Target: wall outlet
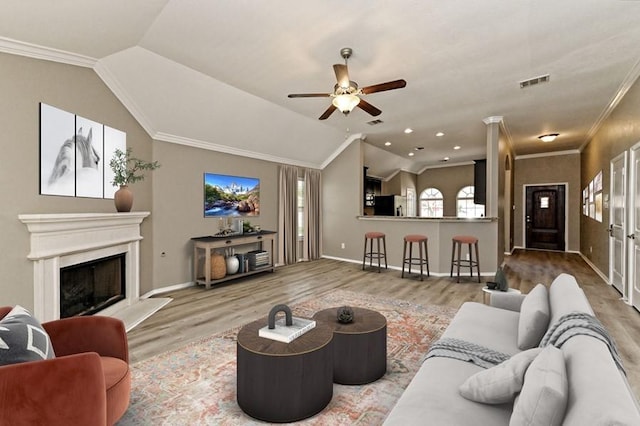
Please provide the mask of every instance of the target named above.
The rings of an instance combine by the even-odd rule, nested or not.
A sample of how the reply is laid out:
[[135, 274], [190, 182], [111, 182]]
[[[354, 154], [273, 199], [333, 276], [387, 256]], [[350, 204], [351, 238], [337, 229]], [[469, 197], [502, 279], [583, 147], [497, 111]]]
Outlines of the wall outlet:
[[341, 243], [341, 249], [345, 249], [345, 243], [343, 243], [345, 242]]
[[593, 251], [593, 249], [591, 245], [589, 248], [589, 252], [592, 253]]

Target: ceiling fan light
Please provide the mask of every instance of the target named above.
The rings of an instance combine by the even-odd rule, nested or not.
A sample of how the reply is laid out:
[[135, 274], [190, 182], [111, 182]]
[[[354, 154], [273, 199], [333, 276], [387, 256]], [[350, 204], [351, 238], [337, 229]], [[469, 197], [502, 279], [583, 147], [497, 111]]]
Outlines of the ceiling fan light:
[[353, 110], [359, 103], [361, 99], [357, 96], [352, 94], [343, 94], [333, 97], [332, 103], [337, 109], [343, 113], [347, 114]]
[[554, 141], [559, 134], [557, 133], [550, 133], [552, 134], [547, 134], [539, 136], [538, 138], [543, 142], [550, 142]]

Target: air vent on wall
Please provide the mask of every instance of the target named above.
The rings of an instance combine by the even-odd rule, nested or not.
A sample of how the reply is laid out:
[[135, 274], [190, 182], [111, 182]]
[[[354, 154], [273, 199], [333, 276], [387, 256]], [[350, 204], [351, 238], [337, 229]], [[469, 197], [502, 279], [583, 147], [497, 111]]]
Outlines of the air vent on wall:
[[374, 125], [375, 125], [383, 123], [383, 121], [379, 119], [377, 119], [373, 120], [366, 123], [373, 126]]
[[547, 75], [545, 75], [526, 80], [521, 81], [519, 82], [520, 88], [524, 88], [536, 85], [541, 83], [545, 83], [550, 81], [550, 77], [548, 73]]

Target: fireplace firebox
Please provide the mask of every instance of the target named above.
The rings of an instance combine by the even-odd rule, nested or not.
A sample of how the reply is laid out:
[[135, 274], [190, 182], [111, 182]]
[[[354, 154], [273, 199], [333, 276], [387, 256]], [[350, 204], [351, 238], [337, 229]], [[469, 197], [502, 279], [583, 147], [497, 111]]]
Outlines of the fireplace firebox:
[[91, 315], [126, 298], [126, 253], [106, 257], [66, 267], [60, 269], [60, 318], [82, 315]]

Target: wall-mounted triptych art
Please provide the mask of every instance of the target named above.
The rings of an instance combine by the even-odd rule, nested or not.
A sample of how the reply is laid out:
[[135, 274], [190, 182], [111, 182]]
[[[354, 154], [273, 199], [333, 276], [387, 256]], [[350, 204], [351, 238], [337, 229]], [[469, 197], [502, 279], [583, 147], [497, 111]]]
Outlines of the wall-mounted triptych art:
[[603, 203], [602, 171], [602, 169], [583, 190], [583, 195], [582, 199], [583, 207], [583, 215], [587, 216], [602, 223]]
[[40, 103], [40, 194], [77, 197], [102, 198], [112, 198], [117, 188], [112, 185], [113, 173], [108, 164], [116, 149], [126, 151], [126, 133], [74, 114], [43, 103]]

